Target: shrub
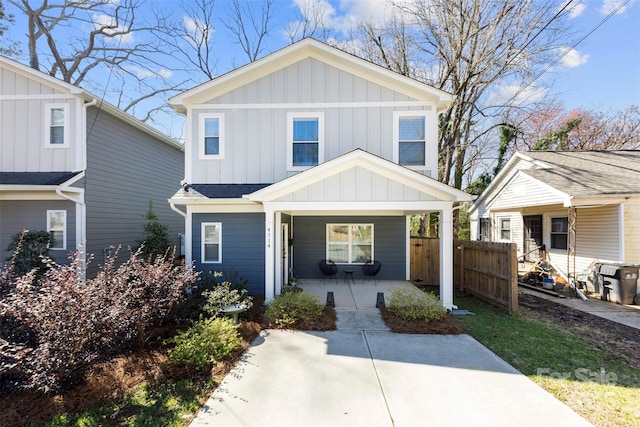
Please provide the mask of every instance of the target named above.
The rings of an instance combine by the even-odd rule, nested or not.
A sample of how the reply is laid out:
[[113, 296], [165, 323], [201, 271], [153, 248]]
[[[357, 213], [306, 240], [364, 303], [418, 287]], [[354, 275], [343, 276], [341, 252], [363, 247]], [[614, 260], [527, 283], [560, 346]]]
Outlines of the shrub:
[[237, 325], [235, 321], [227, 318], [211, 318], [196, 322], [193, 326], [184, 332], [180, 332], [167, 342], [175, 344], [175, 347], [169, 350], [169, 358], [176, 364], [193, 366], [197, 368], [202, 368], [213, 364], [241, 346], [242, 342], [241, 338], [237, 330]]
[[279, 295], [270, 303], [265, 312], [265, 318], [269, 321], [281, 326], [289, 326], [299, 322], [304, 322], [316, 320], [321, 317], [324, 311], [324, 307], [315, 296], [304, 293], [293, 292]]
[[162, 322], [174, 305], [183, 297], [185, 286], [197, 279], [197, 273], [173, 263], [174, 254], [159, 257], [152, 263], [141, 259], [138, 253], [133, 253], [128, 261], [116, 268], [115, 263], [117, 252], [110, 256], [96, 278], [83, 282], [84, 254], [80, 251], [71, 256], [69, 265], [55, 265], [36, 282], [33, 272], [7, 282], [4, 278], [10, 276], [7, 271], [3, 271], [0, 299], [0, 378], [15, 378], [17, 373], [21, 374], [19, 383], [7, 385], [3, 383], [3, 388], [29, 388], [44, 391], [58, 391], [80, 380], [92, 363], [118, 353], [130, 346], [143, 343], [151, 326]]
[[153, 201], [149, 201], [149, 211], [144, 215], [148, 222], [143, 226], [144, 236], [137, 240], [137, 250], [141, 252], [141, 256], [146, 259], [151, 257], [152, 259], [159, 255], [165, 255], [172, 245], [168, 233], [169, 225], [161, 224], [157, 215], [153, 210]]
[[248, 294], [248, 290], [235, 288], [230, 282], [224, 282], [217, 285], [212, 289], [204, 292], [203, 295], [206, 301], [203, 307], [204, 311], [213, 317], [218, 317], [223, 307], [234, 304], [245, 304], [248, 310], [253, 306], [252, 298]]
[[417, 289], [398, 289], [393, 291], [389, 299], [388, 308], [392, 313], [401, 318], [408, 321], [423, 320], [428, 322], [434, 320], [442, 320], [446, 314], [446, 310], [442, 306], [438, 298], [431, 294], [425, 293]]
[[13, 264], [11, 274], [15, 276], [21, 276], [34, 269], [36, 277], [40, 276], [47, 270], [48, 266], [49, 248], [54, 242], [52, 235], [46, 231], [40, 230], [31, 230], [33, 231], [24, 230], [14, 235], [11, 240], [6, 250], [13, 254], [7, 261]]

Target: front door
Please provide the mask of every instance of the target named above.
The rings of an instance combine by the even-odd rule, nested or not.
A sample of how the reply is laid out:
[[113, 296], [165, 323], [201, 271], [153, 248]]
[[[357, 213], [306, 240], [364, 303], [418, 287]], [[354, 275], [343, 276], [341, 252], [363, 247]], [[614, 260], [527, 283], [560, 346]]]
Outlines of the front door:
[[542, 215], [535, 215], [531, 216], [523, 216], [524, 230], [524, 237], [523, 248], [525, 255], [525, 261], [530, 262], [536, 262], [542, 255], [542, 254], [539, 248], [542, 244]]

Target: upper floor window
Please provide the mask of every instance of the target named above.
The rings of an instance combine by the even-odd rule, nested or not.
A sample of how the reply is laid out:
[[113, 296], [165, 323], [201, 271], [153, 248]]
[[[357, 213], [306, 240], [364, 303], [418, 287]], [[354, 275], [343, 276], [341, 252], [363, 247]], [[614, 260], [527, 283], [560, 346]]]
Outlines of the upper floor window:
[[288, 170], [303, 170], [310, 167], [318, 165], [324, 161], [324, 117], [323, 113], [288, 113]]
[[426, 112], [394, 112], [394, 161], [403, 166], [416, 167], [422, 167], [426, 166]]
[[555, 217], [551, 218], [551, 222], [550, 243], [551, 249], [567, 249], [568, 235], [568, 217]]
[[199, 143], [200, 155], [201, 158], [224, 158], [224, 114], [200, 114], [199, 136], [200, 135]]
[[51, 249], [66, 249], [66, 210], [47, 210], [47, 230], [51, 235], [53, 241], [50, 246]]
[[45, 120], [44, 127], [44, 139], [46, 147], [68, 147], [69, 143], [69, 135], [70, 131], [69, 126], [68, 104], [46, 104], [44, 115]]
[[222, 223], [202, 223], [201, 237], [202, 241], [201, 254], [201, 259], [202, 263], [222, 263], [222, 235], [221, 231]]

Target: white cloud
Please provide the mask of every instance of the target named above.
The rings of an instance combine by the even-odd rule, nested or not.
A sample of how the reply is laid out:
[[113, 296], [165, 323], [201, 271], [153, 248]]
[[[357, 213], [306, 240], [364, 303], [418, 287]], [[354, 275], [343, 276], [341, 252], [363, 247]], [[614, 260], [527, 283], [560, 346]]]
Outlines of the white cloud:
[[165, 69], [154, 70], [144, 69], [140, 67], [136, 66], [129, 66], [125, 69], [133, 74], [135, 74], [137, 78], [143, 79], [148, 78], [156, 78], [156, 77], [168, 79], [172, 76], [172, 71]]
[[624, 0], [603, 0], [602, 4], [600, 8], [600, 11], [603, 15], [607, 15], [611, 13], [619, 7], [621, 8], [615, 13], [620, 14], [626, 12], [627, 8], [627, 5], [623, 5]]
[[586, 9], [586, 5], [581, 3], [575, 3], [571, 5], [570, 5], [568, 9], [569, 13], [569, 18], [572, 19], [576, 18], [582, 15]]
[[[104, 28], [104, 34], [112, 34], [126, 30], [124, 26], [119, 25], [114, 28], [106, 28], [104, 27], [111, 27], [115, 25], [114, 18], [110, 16], [103, 14], [93, 14], [93, 20], [94, 28], [99, 29]], [[111, 40], [115, 43], [126, 44], [130, 44], [134, 42], [134, 37], [133, 33], [124, 34], [112, 37]]]
[[496, 88], [489, 96], [486, 102], [486, 106], [519, 105], [524, 105], [530, 102], [537, 102], [544, 98], [547, 92], [547, 88], [541, 88], [529, 86], [523, 89], [518, 85], [503, 85]]
[[307, 19], [313, 20], [313, 15], [321, 17], [322, 25], [329, 30], [347, 32], [355, 27], [364, 20], [375, 22], [382, 22], [389, 17], [392, 4], [392, 0], [342, 0], [334, 5], [327, 0], [294, 0], [294, 4], [303, 14], [308, 13]]
[[575, 49], [567, 47], [562, 47], [557, 49], [558, 55], [563, 55], [560, 59], [560, 63], [564, 66], [568, 68], [573, 68], [584, 64], [589, 60], [590, 55], [586, 54], [582, 54]]

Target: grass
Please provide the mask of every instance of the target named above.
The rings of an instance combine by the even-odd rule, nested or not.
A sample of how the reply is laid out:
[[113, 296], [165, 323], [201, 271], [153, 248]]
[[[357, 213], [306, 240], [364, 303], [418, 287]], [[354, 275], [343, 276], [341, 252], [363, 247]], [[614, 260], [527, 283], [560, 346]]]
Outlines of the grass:
[[640, 368], [629, 364], [627, 360], [613, 352], [599, 349], [587, 340], [576, 336], [558, 326], [542, 322], [524, 314], [514, 317], [473, 297], [457, 297], [455, 303], [460, 307], [474, 312], [477, 316], [464, 316], [459, 319], [467, 331], [479, 341], [499, 356], [593, 424], [599, 426], [636, 426], [640, 424]]
[[179, 427], [187, 425], [201, 407], [201, 402], [214, 388], [214, 380], [193, 379], [186, 379], [173, 383], [151, 384], [145, 383], [115, 402], [89, 408], [74, 416], [60, 415], [44, 425], [48, 427], [63, 427], [71, 426], [86, 427], [110, 425], [125, 426], [156, 426]]

